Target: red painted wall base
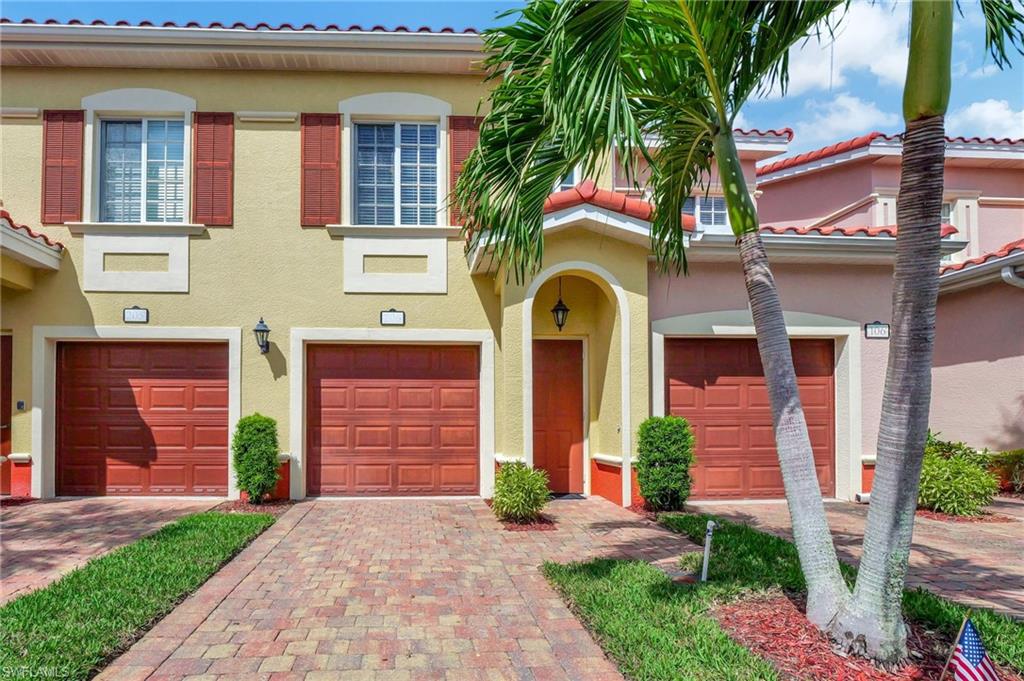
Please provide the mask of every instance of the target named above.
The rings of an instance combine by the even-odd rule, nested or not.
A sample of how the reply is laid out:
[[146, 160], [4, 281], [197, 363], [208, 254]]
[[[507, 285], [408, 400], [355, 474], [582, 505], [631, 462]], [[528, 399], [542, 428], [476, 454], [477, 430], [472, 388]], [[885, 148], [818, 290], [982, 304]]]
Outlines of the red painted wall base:
[[10, 467], [10, 495], [13, 497], [31, 497], [31, 486], [32, 466], [31, 462], [9, 462]]
[[875, 469], [874, 464], [862, 464], [862, 493], [870, 493], [873, 482], [873, 480]]
[[[275, 487], [268, 496], [269, 500], [285, 500], [290, 498], [290, 463], [286, 461], [279, 464], [279, 479]], [[240, 499], [243, 501], [248, 501], [249, 497], [245, 491], [240, 491]]]

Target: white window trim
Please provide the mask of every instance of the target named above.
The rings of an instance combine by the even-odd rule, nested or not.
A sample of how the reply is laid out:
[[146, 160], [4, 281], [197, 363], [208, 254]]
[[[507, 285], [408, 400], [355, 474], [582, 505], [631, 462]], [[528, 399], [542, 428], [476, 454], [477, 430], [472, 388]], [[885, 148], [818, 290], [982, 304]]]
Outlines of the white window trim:
[[[393, 225], [365, 224], [355, 222], [357, 216], [353, 215], [353, 225], [359, 227], [413, 227], [430, 228], [442, 226], [442, 213], [443, 197], [438, 186], [435, 198], [435, 224], [407, 224], [401, 222], [401, 212], [402, 206], [401, 193], [402, 189], [401, 174], [402, 163], [401, 158], [401, 131], [400, 126], [404, 123], [436, 125], [439, 133], [439, 123], [433, 120], [399, 120], [391, 119], [387, 120], [359, 119], [354, 122], [355, 125], [392, 126], [394, 131], [393, 159], [394, 187], [393, 195], [394, 201], [393, 205], [395, 221]], [[352, 165], [349, 169], [351, 176], [351, 189], [352, 207], [356, 208], [358, 181], [358, 167], [357, 159], [353, 159]], [[439, 147], [435, 158], [435, 174], [439, 176], [440, 149]], [[416, 203], [417, 212], [423, 204]], [[438, 133], [438, 145], [440, 145], [440, 137]], [[420, 185], [417, 179], [416, 187]], [[358, 147], [358, 141], [354, 142]], [[417, 162], [417, 168], [421, 165]]]
[[721, 225], [716, 225], [712, 223], [703, 223], [701, 216], [701, 199], [722, 199], [724, 202], [724, 196], [720, 194], [696, 194], [691, 197], [694, 199], [694, 211], [693, 215], [697, 226], [701, 228], [706, 228], [702, 231], [708, 231], [707, 227], [713, 230], [722, 230], [731, 231], [731, 227], [727, 209], [725, 211], [725, 222]]
[[[447, 293], [448, 262], [447, 257], [448, 243], [445, 237], [407, 237], [398, 242], [393, 239], [374, 237], [350, 237], [346, 241], [343, 253], [343, 290], [347, 293], [394, 293], [443, 294]], [[427, 270], [422, 273], [365, 273], [364, 268], [365, 256], [421, 256], [427, 259]]]
[[[125, 88], [101, 92], [81, 98], [81, 106], [85, 113], [85, 136], [83, 154], [83, 211], [84, 223], [91, 225], [116, 225], [135, 224], [149, 226], [187, 225], [191, 215], [191, 174], [192, 118], [197, 106], [194, 99], [174, 92], [148, 88]], [[143, 221], [136, 223], [103, 223], [99, 222], [100, 206], [101, 120], [108, 118], [180, 118], [184, 121], [183, 170], [184, 193], [183, 212], [183, 223], [145, 222], [145, 211], [142, 215]]]
[[582, 179], [582, 164], [577, 164], [572, 168], [571, 172], [574, 176], [574, 182], [568, 186], [564, 184], [564, 178], [555, 183], [554, 191], [565, 191], [573, 188], [581, 183]]
[[[435, 227], [450, 227], [447, 199], [449, 182], [448, 135], [448, 118], [452, 113], [452, 107], [449, 102], [427, 95], [405, 92], [379, 92], [352, 97], [339, 101], [338, 110], [341, 115], [341, 167], [348, 176], [343, 185], [348, 191], [342, 196], [341, 225], [345, 227], [378, 228], [383, 234], [393, 227], [411, 227], [398, 224], [394, 226], [357, 225], [354, 217], [356, 189], [354, 144], [355, 140], [354, 123], [432, 122], [438, 125], [437, 186], [437, 221]], [[400, 204], [396, 204], [396, 223], [400, 221]], [[396, 188], [400, 178], [396, 177]]]
[[[183, 206], [182, 221], [162, 221], [148, 222], [145, 218], [148, 212], [148, 206], [149, 200], [147, 192], [149, 164], [149, 126], [154, 121], [162, 123], [171, 122], [179, 119], [175, 116], [158, 115], [136, 115], [125, 117], [102, 117], [100, 123], [99, 141], [97, 148], [101, 150], [105, 143], [102, 123], [106, 122], [115, 123], [133, 123], [137, 121], [141, 122], [140, 159], [140, 180], [141, 184], [139, 197], [140, 221], [118, 221], [111, 224], [184, 224], [184, 195], [189, 193], [188, 188], [183, 186]], [[97, 206], [98, 214], [102, 212], [102, 197], [98, 195], [102, 190], [103, 179], [102, 158], [100, 158], [97, 167], [99, 188], [97, 194], [98, 199]], [[189, 142], [184, 137], [183, 128], [183, 155], [185, 144]], [[185, 176], [183, 167], [183, 182]]]

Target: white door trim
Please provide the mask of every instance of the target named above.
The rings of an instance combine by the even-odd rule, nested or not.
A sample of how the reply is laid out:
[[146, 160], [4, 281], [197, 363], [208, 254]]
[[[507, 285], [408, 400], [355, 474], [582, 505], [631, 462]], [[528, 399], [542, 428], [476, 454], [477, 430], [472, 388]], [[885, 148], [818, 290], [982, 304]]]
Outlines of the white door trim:
[[[91, 326], [34, 326], [33, 331], [32, 376], [32, 452], [33, 468], [31, 482], [32, 497], [52, 498], [55, 494], [56, 372], [56, 343], [60, 341], [224, 341], [228, 346], [228, 435], [230, 439], [241, 414], [241, 329], [237, 327], [169, 327]], [[228, 498], [237, 499], [239, 495], [228, 447]]]
[[490, 330], [345, 328], [292, 328], [290, 336], [290, 416], [289, 439], [292, 454], [290, 473], [290, 498], [303, 499], [306, 495], [306, 413], [305, 404], [306, 382], [306, 346], [313, 343], [392, 344], [467, 344], [480, 346], [479, 403], [479, 439], [480, 495], [486, 498], [493, 494], [494, 475], [495, 391], [494, 366], [495, 349], [494, 336]]
[[630, 407], [630, 317], [628, 302], [623, 288], [614, 275], [606, 269], [598, 265], [582, 261], [569, 261], [553, 265], [538, 273], [528, 288], [523, 304], [522, 354], [523, 358], [522, 395], [523, 445], [524, 457], [528, 465], [533, 465], [532, 372], [532, 342], [533, 338], [532, 315], [534, 300], [539, 289], [546, 281], [559, 274], [574, 271], [588, 272], [602, 279], [611, 289], [616, 299], [620, 324], [621, 406], [621, 421], [620, 425], [622, 456], [622, 495], [624, 507], [631, 505], [631, 435], [632, 425]]
[[[837, 498], [851, 500], [861, 491], [862, 426], [861, 405], [861, 327], [860, 322], [811, 313], [785, 312], [787, 332], [791, 338], [830, 338], [834, 340], [835, 430], [835, 493]], [[651, 352], [651, 403], [653, 416], [664, 416], [666, 412], [664, 350], [666, 337], [741, 337], [756, 338], [750, 310], [744, 309], [689, 314], [652, 321]]]

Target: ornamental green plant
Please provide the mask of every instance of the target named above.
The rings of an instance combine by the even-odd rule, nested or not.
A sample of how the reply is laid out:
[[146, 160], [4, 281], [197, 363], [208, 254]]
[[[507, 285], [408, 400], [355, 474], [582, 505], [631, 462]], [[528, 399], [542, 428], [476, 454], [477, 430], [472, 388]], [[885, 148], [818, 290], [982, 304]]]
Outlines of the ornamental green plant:
[[251, 504], [260, 504], [276, 485], [279, 479], [278, 460], [279, 447], [276, 421], [272, 418], [256, 413], [239, 419], [232, 442], [233, 463], [235, 470], [239, 489], [245, 492]]
[[1024, 449], [1016, 449], [999, 453], [993, 457], [992, 464], [994, 469], [1008, 484], [1011, 491], [1017, 494], [1024, 493]]
[[547, 473], [540, 469], [534, 469], [521, 462], [513, 462], [502, 465], [496, 475], [492, 508], [496, 516], [502, 521], [525, 524], [536, 521], [550, 498]]
[[969, 456], [959, 455], [945, 457], [932, 451], [924, 455], [918, 498], [918, 507], [955, 516], [977, 516], [991, 502], [998, 490], [998, 478], [984, 466], [979, 464]]
[[638, 458], [636, 463], [637, 477], [641, 494], [650, 509], [657, 511], [670, 511], [681, 510], [690, 493], [692, 480], [690, 470], [694, 462], [695, 437], [687, 420], [678, 416], [650, 417], [640, 425], [637, 444]]

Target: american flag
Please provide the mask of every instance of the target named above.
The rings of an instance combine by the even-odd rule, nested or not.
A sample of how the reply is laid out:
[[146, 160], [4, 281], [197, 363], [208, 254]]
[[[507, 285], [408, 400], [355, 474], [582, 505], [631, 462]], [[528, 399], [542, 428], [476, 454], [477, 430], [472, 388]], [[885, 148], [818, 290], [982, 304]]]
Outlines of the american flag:
[[970, 619], [967, 619], [961, 635], [956, 645], [951, 664], [953, 668], [955, 681], [999, 681], [999, 677], [992, 662], [988, 656], [978, 633]]

